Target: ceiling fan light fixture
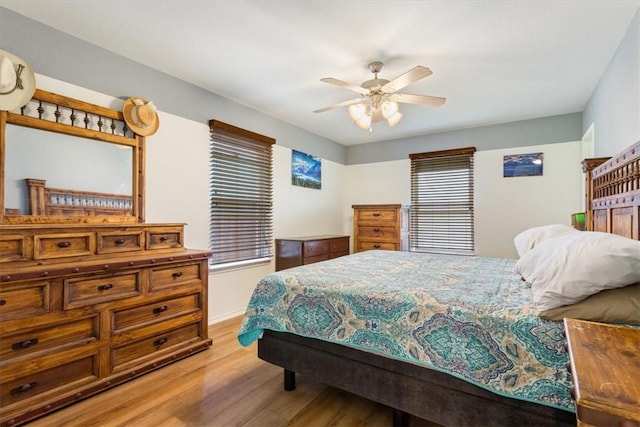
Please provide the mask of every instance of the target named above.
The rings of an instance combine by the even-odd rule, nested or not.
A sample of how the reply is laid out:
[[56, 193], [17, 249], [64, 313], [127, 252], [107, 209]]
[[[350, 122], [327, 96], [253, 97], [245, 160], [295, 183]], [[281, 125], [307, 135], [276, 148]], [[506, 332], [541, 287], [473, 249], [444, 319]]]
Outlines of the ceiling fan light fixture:
[[359, 119], [355, 121], [358, 126], [363, 129], [370, 129], [371, 127], [371, 116], [367, 114], [363, 114]]
[[376, 123], [381, 121], [385, 118], [381, 109], [380, 108], [374, 109], [375, 108], [370, 108], [369, 114], [370, 114], [372, 123]]
[[394, 126], [402, 119], [402, 113], [398, 112], [395, 113], [395, 114], [390, 117], [387, 118], [387, 119], [389, 126], [393, 127]]
[[386, 119], [390, 127], [398, 124], [404, 115], [399, 112], [399, 103], [439, 106], [445, 102], [446, 98], [422, 95], [415, 95], [396, 92], [407, 86], [432, 74], [431, 69], [419, 65], [392, 80], [377, 77], [384, 64], [379, 61], [369, 63], [369, 70], [374, 74], [374, 78], [366, 81], [359, 85], [352, 84], [338, 79], [329, 77], [320, 79], [321, 81], [350, 90], [359, 94], [360, 98], [352, 99], [313, 111], [318, 113], [349, 105], [348, 111], [351, 118], [360, 128], [367, 129], [372, 133], [372, 124]]
[[384, 101], [381, 106], [382, 112], [383, 115], [385, 119], [389, 119], [398, 113], [398, 105], [396, 102], [390, 101]]
[[356, 104], [350, 105], [348, 110], [351, 118], [356, 122], [366, 115], [367, 111], [367, 106], [363, 103], [360, 103]]

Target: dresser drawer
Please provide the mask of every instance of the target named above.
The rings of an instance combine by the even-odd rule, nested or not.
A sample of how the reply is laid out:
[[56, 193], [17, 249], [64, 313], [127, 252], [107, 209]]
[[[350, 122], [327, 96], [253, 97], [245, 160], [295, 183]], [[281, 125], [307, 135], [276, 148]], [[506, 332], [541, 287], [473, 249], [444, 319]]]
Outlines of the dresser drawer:
[[93, 233], [68, 233], [64, 234], [42, 235], [34, 235], [34, 259], [46, 259], [68, 257], [93, 255], [95, 251], [95, 237]]
[[398, 235], [395, 227], [377, 226], [360, 226], [358, 229], [358, 233], [360, 238], [377, 239], [387, 239], [396, 240], [398, 239]]
[[97, 253], [101, 254], [110, 253], [117, 253], [124, 252], [139, 251], [143, 250], [145, 246], [144, 239], [144, 234], [143, 230], [138, 232], [99, 233], [97, 235]]
[[201, 263], [192, 263], [190, 264], [183, 264], [160, 268], [152, 269], [150, 275], [150, 291], [156, 291], [168, 288], [192, 285], [201, 286], [203, 270], [201, 267]]
[[386, 222], [395, 223], [397, 220], [397, 209], [359, 209], [356, 211], [357, 219], [360, 223], [367, 222], [376, 222], [376, 224], [380, 224], [382, 222]]
[[50, 283], [47, 281], [22, 284], [3, 286], [0, 290], [0, 321], [6, 321], [17, 318], [42, 314], [50, 311], [50, 301], [49, 297], [50, 291]]
[[97, 355], [92, 354], [46, 369], [28, 374], [4, 381], [0, 384], [0, 406], [4, 407], [45, 392], [56, 389], [80, 380], [85, 379], [89, 381], [97, 378]]
[[112, 354], [112, 365], [114, 370], [117, 370], [127, 363], [166, 349], [188, 342], [190, 340], [199, 338], [199, 323], [194, 323], [170, 331], [166, 331], [149, 338], [138, 341], [113, 349]]
[[303, 242], [303, 256], [305, 259], [308, 258], [326, 255], [328, 259], [329, 249], [329, 241], [325, 239], [324, 240], [308, 241]]
[[113, 326], [112, 331], [117, 332], [124, 329], [159, 321], [172, 317], [199, 310], [201, 305], [200, 294], [195, 294], [186, 296], [128, 309], [113, 312]]
[[69, 279], [64, 280], [64, 308], [67, 309], [106, 302], [138, 295], [140, 294], [140, 271], [128, 272], [130, 273], [115, 274]]
[[356, 252], [362, 251], [378, 249], [387, 250], [391, 250], [398, 251], [398, 244], [394, 243], [386, 242], [378, 241], [380, 242], [370, 241], [360, 241], [357, 246]]
[[303, 265], [306, 265], [322, 261], [328, 260], [329, 258], [329, 254], [324, 254], [326, 255], [322, 255], [310, 257], [304, 257], [303, 261]]
[[347, 251], [348, 253], [349, 247], [349, 239], [350, 238], [347, 237], [343, 238], [329, 239], [330, 247], [330, 252], [332, 255], [335, 253]]
[[151, 250], [155, 249], [176, 248], [183, 247], [183, 234], [182, 229], [178, 228], [173, 229], [151, 230], [147, 231], [147, 249]]
[[0, 263], [22, 261], [30, 259], [30, 244], [31, 240], [27, 236], [13, 235], [8, 235], [4, 236], [0, 236]]
[[3, 360], [51, 348], [76, 344], [82, 344], [93, 341], [98, 340], [98, 321], [97, 316], [84, 318], [45, 328], [36, 329], [9, 336], [3, 336], [0, 342], [0, 358]]

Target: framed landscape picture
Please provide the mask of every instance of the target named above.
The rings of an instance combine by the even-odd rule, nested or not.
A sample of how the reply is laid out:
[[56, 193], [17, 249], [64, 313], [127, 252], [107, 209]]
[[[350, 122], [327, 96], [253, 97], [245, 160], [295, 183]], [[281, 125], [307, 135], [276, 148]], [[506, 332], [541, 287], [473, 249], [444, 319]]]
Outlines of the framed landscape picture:
[[315, 156], [304, 153], [294, 150], [292, 150], [291, 173], [291, 179], [292, 185], [315, 189], [321, 189], [321, 159]]
[[543, 153], [528, 153], [526, 154], [505, 155], [503, 162], [503, 177], [535, 176], [543, 176]]

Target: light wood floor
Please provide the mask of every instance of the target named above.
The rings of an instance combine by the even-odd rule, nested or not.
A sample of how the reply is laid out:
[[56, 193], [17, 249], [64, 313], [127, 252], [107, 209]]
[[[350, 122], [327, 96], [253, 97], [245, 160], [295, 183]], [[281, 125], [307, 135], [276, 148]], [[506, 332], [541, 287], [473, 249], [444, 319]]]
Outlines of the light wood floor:
[[[245, 348], [238, 343], [236, 335], [241, 319], [237, 317], [211, 326], [208, 331], [213, 339], [212, 348], [52, 414], [29, 424], [30, 427], [79, 427], [102, 426], [169, 427], [198, 426], [215, 427], [240, 426], [273, 427], [287, 426], [296, 427], [392, 427], [391, 409], [334, 388], [306, 381], [302, 375], [297, 377], [295, 392], [283, 391], [283, 370], [257, 358], [255, 344]], [[435, 427], [431, 423], [414, 418], [411, 427]]]

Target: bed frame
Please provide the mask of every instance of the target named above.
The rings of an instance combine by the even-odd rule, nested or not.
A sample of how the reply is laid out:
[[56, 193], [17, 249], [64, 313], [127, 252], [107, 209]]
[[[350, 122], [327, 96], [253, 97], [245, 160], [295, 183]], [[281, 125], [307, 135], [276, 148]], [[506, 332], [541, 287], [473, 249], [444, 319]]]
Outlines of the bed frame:
[[[258, 340], [258, 356], [263, 360], [284, 368], [284, 388], [290, 391], [295, 389], [295, 374], [299, 373], [312, 381], [331, 385], [393, 408], [393, 422], [396, 427], [409, 425], [411, 414], [442, 425], [457, 426], [576, 426], [576, 417], [572, 412], [501, 396], [442, 372], [339, 345], [285, 333], [266, 330], [263, 337]], [[590, 159], [582, 163], [587, 176], [587, 229], [617, 234], [639, 240], [640, 216], [640, 141], [613, 158]]]
[[587, 210], [586, 226], [588, 230], [617, 234], [640, 241], [640, 141], [610, 159], [603, 158], [583, 161], [583, 169], [587, 178]]

